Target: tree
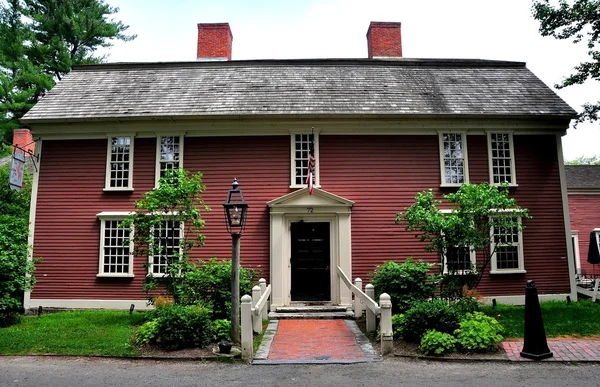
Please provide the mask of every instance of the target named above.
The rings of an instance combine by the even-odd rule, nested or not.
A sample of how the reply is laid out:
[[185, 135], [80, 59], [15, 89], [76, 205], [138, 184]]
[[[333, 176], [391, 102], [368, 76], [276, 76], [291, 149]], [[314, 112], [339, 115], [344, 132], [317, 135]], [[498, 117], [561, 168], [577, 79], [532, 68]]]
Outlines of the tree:
[[564, 165], [600, 165], [600, 155], [589, 156], [591, 157], [580, 156], [578, 157], [573, 160], [566, 161]]
[[[168, 296], [173, 297], [175, 304], [179, 303], [182, 292], [181, 288], [188, 272], [194, 270], [195, 266], [189, 262], [190, 251], [195, 247], [202, 246], [204, 238], [200, 231], [204, 225], [200, 210], [210, 211], [201, 198], [206, 186], [202, 185], [202, 174], [199, 172], [193, 175], [182, 169], [167, 171], [164, 177], [159, 180], [158, 187], [145, 193], [140, 200], [135, 202], [135, 211], [131, 214], [121, 223], [121, 227], [133, 230], [134, 255], [152, 259], [154, 265], [162, 266], [159, 274], [151, 271], [145, 279], [143, 290], [150, 295], [150, 302], [153, 297], [152, 293], [162, 285]], [[151, 267], [149, 262], [146, 267]]]
[[59, 80], [76, 65], [105, 62], [105, 56], [95, 56], [95, 51], [100, 47], [111, 47], [113, 39], [127, 41], [134, 39], [136, 35], [124, 35], [129, 26], [110, 18], [120, 10], [105, 4], [103, 0], [8, 0], [4, 1], [0, 0], [0, 130], [5, 140], [10, 141], [13, 129], [19, 126], [18, 120]]
[[0, 326], [8, 326], [18, 321], [18, 314], [22, 308], [22, 300], [23, 292], [31, 289], [35, 281], [32, 275], [34, 268], [33, 263], [28, 260], [29, 203], [31, 192], [31, 176], [27, 173], [24, 180], [24, 187], [19, 191], [10, 190], [9, 183], [10, 164], [0, 167]]
[[472, 268], [471, 272], [475, 274], [466, 284], [470, 289], [476, 288], [498, 247], [502, 245], [503, 240], [494, 240], [493, 230], [515, 230], [519, 232], [523, 230], [524, 226], [521, 220], [530, 218], [528, 210], [517, 205], [516, 199], [509, 197], [508, 185], [494, 186], [483, 184], [463, 184], [456, 193], [442, 195], [451, 207], [446, 213], [440, 210], [441, 201], [436, 199], [432, 189], [416, 194], [414, 203], [403, 212], [396, 215], [396, 223], [405, 225], [407, 231], [416, 232], [420, 241], [430, 243], [425, 247], [425, 251], [436, 251], [442, 258], [442, 270], [447, 259], [447, 252], [458, 247], [467, 248], [473, 251], [482, 252], [483, 259], [478, 266]]
[[[572, 39], [576, 44], [585, 39], [588, 52], [589, 60], [581, 63], [574, 68], [575, 72], [570, 75], [559, 84], [555, 85], [559, 89], [577, 84], [582, 84], [589, 79], [600, 81], [600, 50], [598, 46], [600, 42], [600, 0], [576, 0], [569, 3], [565, 0], [559, 0], [557, 5], [551, 5], [549, 0], [535, 0], [532, 9], [533, 17], [540, 22], [539, 30], [542, 36], [551, 36], [559, 40]], [[583, 105], [583, 110], [580, 114], [577, 122], [588, 121], [593, 122], [599, 119], [600, 109], [600, 101], [593, 103], [587, 103]]]

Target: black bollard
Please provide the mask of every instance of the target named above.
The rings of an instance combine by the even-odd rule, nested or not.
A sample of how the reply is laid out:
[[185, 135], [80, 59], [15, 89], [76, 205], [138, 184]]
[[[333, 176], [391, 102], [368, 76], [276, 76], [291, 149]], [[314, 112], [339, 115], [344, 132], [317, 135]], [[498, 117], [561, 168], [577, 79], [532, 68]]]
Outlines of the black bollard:
[[523, 349], [520, 353], [521, 357], [529, 358], [535, 360], [540, 360], [552, 357], [553, 355], [548, 346], [540, 306], [538, 296], [537, 289], [533, 280], [528, 280], [526, 288], [525, 301], [524, 332], [524, 344]]

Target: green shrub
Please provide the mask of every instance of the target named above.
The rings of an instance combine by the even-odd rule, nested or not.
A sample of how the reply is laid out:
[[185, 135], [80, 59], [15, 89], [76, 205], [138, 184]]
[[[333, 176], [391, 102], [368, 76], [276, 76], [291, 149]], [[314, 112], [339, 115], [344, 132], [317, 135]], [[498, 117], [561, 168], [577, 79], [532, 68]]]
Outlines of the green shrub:
[[451, 334], [435, 331], [437, 330], [430, 330], [425, 333], [420, 342], [419, 351], [427, 355], [442, 355], [450, 352], [454, 352], [456, 349], [457, 340]]
[[401, 338], [402, 336], [402, 328], [404, 325], [404, 315], [402, 314], [396, 314], [392, 316], [393, 337], [395, 340]]
[[224, 319], [217, 319], [212, 322], [211, 327], [211, 332], [213, 342], [227, 341], [231, 341], [231, 321]]
[[445, 333], [452, 333], [458, 328], [461, 317], [460, 312], [452, 305], [443, 300], [437, 299], [427, 302], [420, 302], [403, 314], [403, 318], [399, 325], [400, 334], [403, 339], [410, 342], [419, 343], [427, 330], [435, 330]]
[[460, 328], [454, 331], [454, 334], [457, 339], [459, 350], [466, 352], [492, 352], [498, 350], [498, 345], [502, 340], [502, 326], [495, 318], [487, 316], [481, 312], [475, 312], [473, 313], [467, 313], [460, 323]]
[[481, 303], [477, 298], [471, 297], [463, 296], [456, 301], [455, 306], [462, 314], [470, 313], [479, 312], [481, 308]]
[[[178, 298], [183, 305], [191, 305], [199, 303], [210, 304], [214, 313], [213, 319], [230, 319], [231, 311], [231, 288], [232, 266], [230, 260], [220, 261], [213, 258], [197, 266], [192, 264], [190, 269], [185, 272], [183, 280], [179, 290]], [[252, 270], [240, 267], [239, 278], [240, 276], [240, 295], [247, 294], [251, 294], [251, 282], [256, 273]]]
[[175, 305], [173, 306], [159, 308], [154, 310], [158, 327], [154, 340], [150, 342], [158, 347], [171, 350], [192, 347], [204, 347], [211, 341], [211, 310], [204, 306], [197, 305], [187, 306]]
[[390, 295], [393, 307], [392, 312], [395, 314], [402, 313], [410, 308], [417, 302], [426, 300], [432, 297], [436, 289], [437, 281], [437, 276], [427, 274], [434, 265], [421, 261], [414, 263], [412, 258], [408, 258], [405, 262], [400, 264], [395, 262], [389, 261], [378, 267], [372, 275], [372, 284], [375, 286], [377, 300], [382, 293], [386, 293]]
[[141, 346], [153, 343], [154, 342], [159, 329], [159, 325], [160, 321], [159, 319], [155, 319], [148, 321], [141, 326], [139, 328], [135, 335], [135, 341], [136, 345]]

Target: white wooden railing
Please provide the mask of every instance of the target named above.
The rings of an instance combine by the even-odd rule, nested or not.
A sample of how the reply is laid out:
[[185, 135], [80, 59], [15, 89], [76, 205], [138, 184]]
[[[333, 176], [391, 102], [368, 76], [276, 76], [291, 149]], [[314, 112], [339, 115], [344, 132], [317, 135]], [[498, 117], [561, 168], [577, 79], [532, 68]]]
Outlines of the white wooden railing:
[[381, 348], [381, 354], [385, 355], [393, 351], [392, 307], [391, 298], [387, 293], [381, 294], [379, 305], [374, 301], [375, 293], [373, 285], [368, 283], [365, 287], [365, 292], [362, 291], [362, 280], [358, 277], [353, 285], [351, 281], [339, 266], [337, 266], [337, 272], [339, 277], [351, 291], [354, 295], [354, 310], [355, 318], [361, 317], [363, 310], [365, 311], [366, 325], [366, 329], [368, 333], [376, 331], [376, 318], [380, 316]]
[[268, 319], [269, 300], [271, 295], [271, 285], [266, 286], [266, 280], [261, 278], [258, 286], [254, 286], [252, 290], [252, 296], [244, 295], [241, 299], [241, 343], [242, 351], [241, 355], [243, 360], [250, 360], [253, 355], [253, 332], [259, 333], [262, 332], [262, 321]]

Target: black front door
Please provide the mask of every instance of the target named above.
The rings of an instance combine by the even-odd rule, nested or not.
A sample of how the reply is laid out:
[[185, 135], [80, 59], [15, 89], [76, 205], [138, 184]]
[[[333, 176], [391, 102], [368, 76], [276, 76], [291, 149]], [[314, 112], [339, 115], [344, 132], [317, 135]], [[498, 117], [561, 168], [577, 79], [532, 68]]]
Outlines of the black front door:
[[330, 284], [330, 238], [329, 223], [319, 223], [298, 222], [292, 223], [291, 232], [292, 243], [291, 244], [291, 297], [292, 301], [328, 301], [331, 299]]

